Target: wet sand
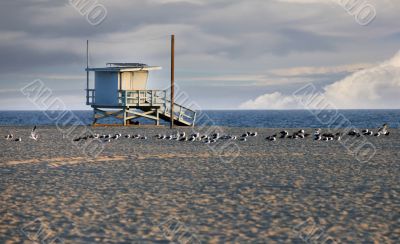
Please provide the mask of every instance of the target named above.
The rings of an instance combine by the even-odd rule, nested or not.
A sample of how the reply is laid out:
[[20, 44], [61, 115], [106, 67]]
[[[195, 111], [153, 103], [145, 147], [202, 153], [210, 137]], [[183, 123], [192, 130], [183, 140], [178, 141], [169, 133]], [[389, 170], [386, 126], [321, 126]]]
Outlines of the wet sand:
[[[168, 128], [89, 128], [96, 133], [142, 134], [147, 136], [148, 140], [122, 138], [110, 143], [90, 145], [104, 145], [104, 149], [95, 157], [87, 156], [86, 143], [73, 143], [71, 139], [77, 137], [79, 132], [74, 131], [74, 136], [65, 139], [56, 127], [38, 127], [39, 141], [28, 140], [31, 128], [23, 127], [0, 127], [0, 243], [18, 243], [35, 241], [45, 243], [233, 243], [399, 243], [400, 235], [400, 130], [391, 130], [391, 136], [365, 137], [377, 150], [369, 161], [360, 161], [338, 141], [314, 141], [310, 138], [298, 140], [285, 139], [274, 142], [264, 141], [265, 137], [281, 130], [275, 129], [222, 128], [224, 134], [240, 135], [247, 131], [256, 131], [260, 134], [245, 141], [228, 141], [209, 145], [199, 142], [168, 141], [155, 139], [153, 135], [173, 133]], [[23, 142], [6, 141], [3, 137], [11, 132]], [[191, 134], [192, 129], [178, 129]]]

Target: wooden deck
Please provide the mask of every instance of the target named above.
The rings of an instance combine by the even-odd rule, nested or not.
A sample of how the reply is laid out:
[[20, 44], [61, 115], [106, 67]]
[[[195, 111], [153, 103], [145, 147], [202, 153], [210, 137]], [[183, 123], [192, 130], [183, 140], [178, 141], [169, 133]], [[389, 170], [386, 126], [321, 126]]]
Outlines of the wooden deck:
[[[97, 104], [96, 101], [96, 91], [93, 89], [87, 89], [87, 97], [86, 104], [91, 105], [94, 109], [94, 124], [96, 124], [97, 120], [109, 117], [114, 117], [123, 120], [123, 125], [128, 125], [130, 121], [141, 117], [154, 120], [157, 126], [161, 119], [165, 121], [170, 121], [173, 116], [174, 124], [181, 126], [194, 126], [196, 118], [196, 112], [193, 110], [176, 103], [174, 103], [174, 112], [172, 117], [170, 110], [170, 101], [167, 97], [167, 90], [122, 90], [118, 91], [118, 103], [113, 105]], [[106, 111], [112, 109], [116, 110], [118, 111]], [[141, 109], [141, 112], [136, 111]]]

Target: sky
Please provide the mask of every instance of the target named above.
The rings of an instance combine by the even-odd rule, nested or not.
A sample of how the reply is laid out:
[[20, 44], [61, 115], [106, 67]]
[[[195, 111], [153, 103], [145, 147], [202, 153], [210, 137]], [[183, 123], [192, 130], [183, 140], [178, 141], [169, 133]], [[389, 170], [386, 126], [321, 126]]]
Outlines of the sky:
[[[202, 109], [304, 109], [304, 105], [298, 102], [294, 93], [311, 84], [317, 90], [317, 96], [329, 101], [334, 107], [342, 109], [400, 109], [400, 3], [395, 0], [139, 0], [3, 0], [0, 3], [0, 110], [22, 110], [41, 109], [22, 93], [21, 89], [35, 80], [41, 80], [51, 91], [51, 95], [63, 101], [68, 109], [91, 109], [85, 105], [86, 67], [86, 39], [90, 42], [90, 67], [102, 67], [108, 62], [139, 62], [163, 67], [162, 71], [154, 71], [150, 74], [149, 89], [163, 89], [169, 86], [170, 34], [176, 34], [176, 83], [180, 91]], [[81, 9], [79, 4], [88, 4], [86, 9]]]

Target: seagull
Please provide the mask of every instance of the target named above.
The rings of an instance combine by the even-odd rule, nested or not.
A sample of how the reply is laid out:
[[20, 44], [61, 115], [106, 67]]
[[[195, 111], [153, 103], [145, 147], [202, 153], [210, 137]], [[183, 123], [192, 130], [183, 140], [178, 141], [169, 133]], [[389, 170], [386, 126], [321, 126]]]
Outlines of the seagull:
[[29, 138], [34, 140], [37, 141], [38, 137], [39, 137], [37, 133], [36, 132], [36, 127], [37, 129], [36, 125], [35, 125], [31, 132], [31, 134]]
[[21, 138], [17, 138], [13, 141], [20, 142], [23, 140]]
[[238, 140], [243, 141], [245, 141], [243, 142], [247, 141], [246, 137], [243, 137]]
[[382, 125], [383, 126], [379, 128], [378, 133], [388, 136], [390, 133], [388, 130], [388, 126], [386, 123]]
[[289, 132], [284, 130], [285, 131], [282, 131], [280, 132], [281, 136], [280, 138], [286, 138], [289, 134]]
[[368, 135], [369, 136], [373, 135], [373, 131], [368, 131], [364, 133], [364, 135]]
[[219, 138], [219, 133], [216, 133], [211, 136], [214, 138]]
[[251, 135], [249, 136], [255, 137], [259, 134], [257, 132], [253, 132], [249, 134]]
[[266, 137], [266, 140], [272, 141], [276, 141], [276, 134], [271, 136]]
[[13, 134], [8, 134], [5, 138], [8, 140], [13, 139]]
[[362, 131], [363, 135], [369, 135], [367, 136], [373, 135], [373, 132], [367, 129], [363, 130]]
[[387, 133], [388, 125], [386, 123], [382, 125], [383, 126], [379, 128], [378, 131], [379, 132], [383, 134], [385, 134], [386, 131]]
[[351, 136], [355, 136], [360, 137], [360, 132], [359, 134], [356, 130], [352, 129], [349, 133], [348, 131], [348, 135]]

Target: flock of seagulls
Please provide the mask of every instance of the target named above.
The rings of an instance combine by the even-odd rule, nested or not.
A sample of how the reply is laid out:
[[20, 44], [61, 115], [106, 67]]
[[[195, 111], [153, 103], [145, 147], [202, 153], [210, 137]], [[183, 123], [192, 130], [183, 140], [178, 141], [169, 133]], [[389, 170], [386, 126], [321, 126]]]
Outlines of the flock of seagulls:
[[[165, 134], [159, 134], [153, 137], [159, 140], [170, 140], [184, 142], [202, 142], [206, 144], [211, 144], [223, 140], [236, 140], [246, 142], [249, 138], [258, 136], [258, 133], [249, 131], [240, 136], [232, 135], [220, 135], [218, 132], [211, 135], [202, 135], [199, 133], [195, 133], [190, 135], [185, 132], [181, 132], [177, 132], [169, 135]], [[306, 133], [304, 129], [301, 130], [291, 133], [285, 130], [265, 138], [268, 141], [275, 141], [278, 139], [302, 139], [312, 137], [316, 141], [340, 141], [344, 134], [340, 132], [334, 133], [322, 133], [322, 129], [315, 129], [314, 134]], [[91, 134], [72, 139], [75, 142], [85, 141], [91, 139], [98, 139], [105, 143], [109, 143], [120, 139], [120, 138], [144, 140], [148, 140], [147, 136], [145, 136], [138, 134], [127, 134], [123, 136], [120, 132], [115, 134]], [[388, 125], [384, 123], [376, 132], [366, 129], [359, 131], [352, 129], [346, 135], [351, 137], [370, 136], [378, 137], [382, 135], [389, 136]], [[29, 137], [29, 139], [36, 141], [40, 138], [37, 132], [37, 127], [34, 126]], [[6, 140], [18, 142], [22, 141], [22, 137], [15, 137], [12, 133], [5, 136]], [[62, 138], [65, 138], [64, 134]]]
[[[22, 138], [20, 137], [14, 137], [14, 135], [13, 134], [9, 134], [5, 136], [5, 139], [8, 140], [17, 142], [21, 142], [22, 140]], [[36, 128], [37, 128], [35, 125], [34, 127], [31, 131], [31, 133], [29, 137], [31, 139], [37, 141], [39, 137], [39, 136], [36, 132]]]
[[[98, 139], [105, 143], [110, 143], [110, 142], [118, 140], [123, 137], [121, 133], [117, 133], [113, 135], [111, 134], [101, 134], [103, 135], [97, 134], [92, 134], [84, 136], [79, 137], [72, 140], [75, 142], [85, 141], [91, 139]], [[131, 139], [136, 139], [147, 140], [147, 136], [135, 135], [128, 134], [124, 136], [124, 138]]]
[[219, 133], [215, 133], [211, 135], [200, 135], [200, 133], [195, 133], [187, 136], [185, 132], [179, 133], [181, 132], [176, 132], [176, 134], [169, 135], [165, 135], [159, 134], [154, 137], [160, 140], [172, 140], [184, 142], [187, 141], [192, 142], [196, 142], [196, 141], [205, 143], [206, 144], [210, 144], [218, 142], [220, 140], [232, 140], [247, 141], [248, 136], [249, 137], [255, 137], [259, 134], [256, 132], [247, 132], [243, 134], [240, 137], [235, 135], [220, 135]]
[[[388, 130], [388, 125], [383, 123], [383, 126], [379, 128], [377, 132], [375, 133], [369, 129], [365, 129], [360, 132], [354, 129], [350, 130], [346, 135], [353, 137], [360, 137], [361, 135], [366, 136], [373, 136], [378, 137], [382, 135], [389, 136], [390, 132]], [[335, 141], [333, 140], [340, 141], [343, 137], [343, 133], [339, 132], [335, 133], [322, 133], [322, 130], [318, 128], [314, 130], [313, 137], [314, 141]], [[279, 138], [282, 139], [286, 138], [291, 139], [303, 139], [311, 136], [311, 134], [307, 133], [303, 129], [298, 131], [291, 134], [286, 130], [279, 132]], [[276, 141], [278, 137], [278, 134], [274, 134], [274, 135], [264, 138], [269, 141]]]

